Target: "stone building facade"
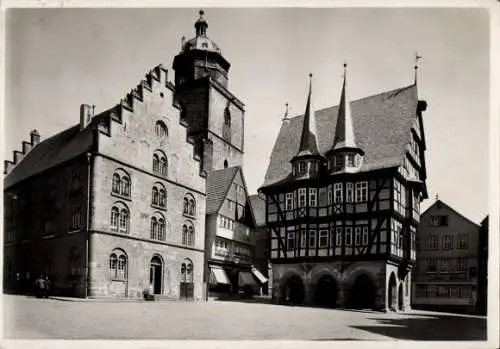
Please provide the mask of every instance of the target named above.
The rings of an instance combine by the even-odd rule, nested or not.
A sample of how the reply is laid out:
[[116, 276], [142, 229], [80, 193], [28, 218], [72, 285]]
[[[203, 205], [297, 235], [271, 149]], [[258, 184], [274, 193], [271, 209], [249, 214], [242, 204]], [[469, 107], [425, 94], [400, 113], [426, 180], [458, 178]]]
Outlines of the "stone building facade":
[[5, 222], [4, 266], [5, 288], [11, 291], [29, 291], [35, 278], [42, 274], [51, 277], [54, 293], [83, 297], [142, 297], [144, 293], [152, 293], [158, 298], [206, 299], [205, 247], [207, 177], [212, 171], [243, 164], [244, 106], [227, 88], [229, 64], [220, 53], [220, 49], [206, 35], [207, 24], [200, 11], [200, 18], [195, 24], [196, 36], [188, 41], [183, 40], [182, 51], [174, 59], [175, 84], [170, 82], [171, 72], [163, 65], [156, 66], [115, 106], [96, 115], [93, 106], [83, 104], [80, 108], [80, 123], [40, 142], [39, 132], [32, 131], [30, 140], [22, 143], [22, 151], [15, 151], [13, 161], [6, 161], [4, 182]]

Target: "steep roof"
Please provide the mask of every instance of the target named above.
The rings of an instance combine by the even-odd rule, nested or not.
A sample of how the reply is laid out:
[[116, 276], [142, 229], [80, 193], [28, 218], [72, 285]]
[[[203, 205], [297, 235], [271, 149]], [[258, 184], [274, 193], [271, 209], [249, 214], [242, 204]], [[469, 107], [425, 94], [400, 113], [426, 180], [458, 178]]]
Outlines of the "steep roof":
[[[351, 111], [356, 141], [357, 145], [366, 152], [360, 172], [384, 168], [395, 167], [401, 165], [406, 151], [406, 146], [410, 140], [410, 131], [416, 116], [418, 100], [416, 84], [357, 100], [351, 102]], [[291, 166], [290, 161], [298, 151], [303, 116], [298, 116], [283, 122], [270, 157], [270, 162], [265, 177], [263, 187], [278, 183], [286, 178], [291, 172]], [[338, 110], [338, 105], [316, 111], [317, 128], [320, 152], [324, 154], [333, 146]]]
[[[357, 145], [355, 139], [350, 104], [347, 94], [347, 82], [346, 73], [345, 71], [340, 102], [338, 108], [338, 112], [333, 145], [331, 151], [340, 151], [345, 150], [350, 151], [355, 150], [362, 154], [365, 153]], [[344, 65], [345, 70], [346, 65]]]
[[224, 201], [228, 191], [236, 175], [240, 169], [240, 167], [237, 166], [229, 168], [213, 171], [208, 174], [206, 182], [206, 214], [211, 214], [218, 213]]
[[4, 189], [7, 189], [23, 180], [40, 173], [48, 169], [58, 165], [90, 150], [93, 142], [93, 135], [90, 126], [80, 132], [79, 125], [75, 125], [47, 139], [42, 141], [27, 153], [24, 157], [4, 178]]
[[302, 131], [300, 139], [300, 143], [298, 152], [295, 158], [303, 156], [320, 155], [317, 138], [316, 123], [315, 111], [313, 106], [312, 97], [312, 76], [310, 73], [310, 82], [307, 102], [306, 105], [305, 113], [302, 119]]
[[258, 195], [250, 195], [249, 198], [255, 217], [257, 227], [261, 227], [265, 226], [265, 200], [261, 197]]

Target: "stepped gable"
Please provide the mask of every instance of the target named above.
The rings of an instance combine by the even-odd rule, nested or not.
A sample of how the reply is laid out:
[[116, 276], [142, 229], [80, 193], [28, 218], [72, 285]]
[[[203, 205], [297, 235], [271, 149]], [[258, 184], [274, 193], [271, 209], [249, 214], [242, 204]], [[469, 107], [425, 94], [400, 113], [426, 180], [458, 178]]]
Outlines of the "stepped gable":
[[[121, 116], [123, 107], [133, 113], [136, 101], [142, 102], [144, 97], [144, 92], [143, 85], [145, 85], [147, 90], [152, 91], [153, 79], [161, 83], [161, 70], [167, 73], [167, 69], [161, 64], [151, 70], [136, 88], [132, 89], [120, 103], [93, 117], [88, 126], [80, 131], [80, 124], [74, 125], [39, 143], [34, 146], [15, 164], [8, 160], [9, 167], [13, 167], [4, 177], [4, 189], [7, 189], [26, 179], [74, 158], [92, 150], [94, 139], [93, 131], [97, 129], [100, 132], [111, 136], [110, 131], [110, 126], [111, 120], [121, 123]], [[174, 91], [174, 86], [165, 78], [165, 85]], [[195, 160], [199, 161], [199, 156], [192, 154]]]
[[[358, 147], [365, 151], [363, 163], [359, 172], [401, 166], [410, 135], [410, 131], [416, 116], [418, 101], [416, 84], [353, 101], [351, 101], [351, 111], [356, 142]], [[304, 115], [291, 118], [287, 123], [283, 123], [271, 154], [268, 168], [265, 176], [264, 187], [286, 181], [292, 171], [290, 160], [298, 153]], [[338, 105], [316, 111], [316, 123], [320, 153], [325, 154], [333, 145], [338, 113]]]

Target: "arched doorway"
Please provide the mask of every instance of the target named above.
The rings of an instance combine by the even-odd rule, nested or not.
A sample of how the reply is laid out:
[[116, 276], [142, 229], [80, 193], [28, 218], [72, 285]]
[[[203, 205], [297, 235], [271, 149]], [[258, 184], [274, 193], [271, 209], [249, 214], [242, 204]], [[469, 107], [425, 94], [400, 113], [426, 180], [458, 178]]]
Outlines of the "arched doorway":
[[402, 282], [399, 286], [398, 293], [398, 309], [402, 311], [404, 307], [403, 298], [403, 286]]
[[364, 274], [362, 274], [355, 279], [351, 289], [350, 296], [350, 307], [357, 309], [375, 309], [376, 293], [376, 287], [371, 278]]
[[392, 310], [396, 310], [397, 304], [397, 288], [396, 279], [394, 273], [391, 273], [389, 280], [388, 289], [388, 298], [389, 308]]
[[282, 291], [282, 296], [286, 302], [298, 305], [303, 303], [305, 294], [304, 289], [304, 285], [300, 277], [296, 276], [292, 276], [285, 282]]
[[185, 259], [182, 263], [180, 273], [181, 271], [180, 278], [180, 299], [190, 300], [194, 299], [194, 285], [193, 268], [193, 264], [191, 260]]
[[152, 285], [153, 293], [154, 294], [162, 294], [162, 287], [163, 265], [162, 261], [159, 256], [154, 256], [151, 260], [150, 267], [150, 284]]
[[332, 308], [335, 307], [337, 299], [337, 285], [335, 279], [329, 275], [325, 275], [317, 282], [314, 293], [314, 304], [319, 306]]

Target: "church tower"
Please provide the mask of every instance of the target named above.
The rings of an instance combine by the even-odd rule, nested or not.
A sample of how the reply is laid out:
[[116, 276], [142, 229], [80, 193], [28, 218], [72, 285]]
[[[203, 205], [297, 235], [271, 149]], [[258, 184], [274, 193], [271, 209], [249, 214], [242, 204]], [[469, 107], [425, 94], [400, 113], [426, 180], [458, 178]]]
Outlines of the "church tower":
[[203, 161], [203, 168], [207, 173], [212, 171], [229, 167], [243, 165], [244, 133], [244, 104], [228, 90], [228, 75], [230, 64], [223, 56], [220, 49], [207, 35], [208, 24], [204, 18], [204, 13], [201, 9], [199, 18], [195, 23], [195, 37], [189, 40], [182, 39], [180, 53], [174, 58], [173, 67], [175, 73], [176, 101], [181, 109], [181, 119], [188, 129], [188, 136], [194, 140], [197, 152]]

